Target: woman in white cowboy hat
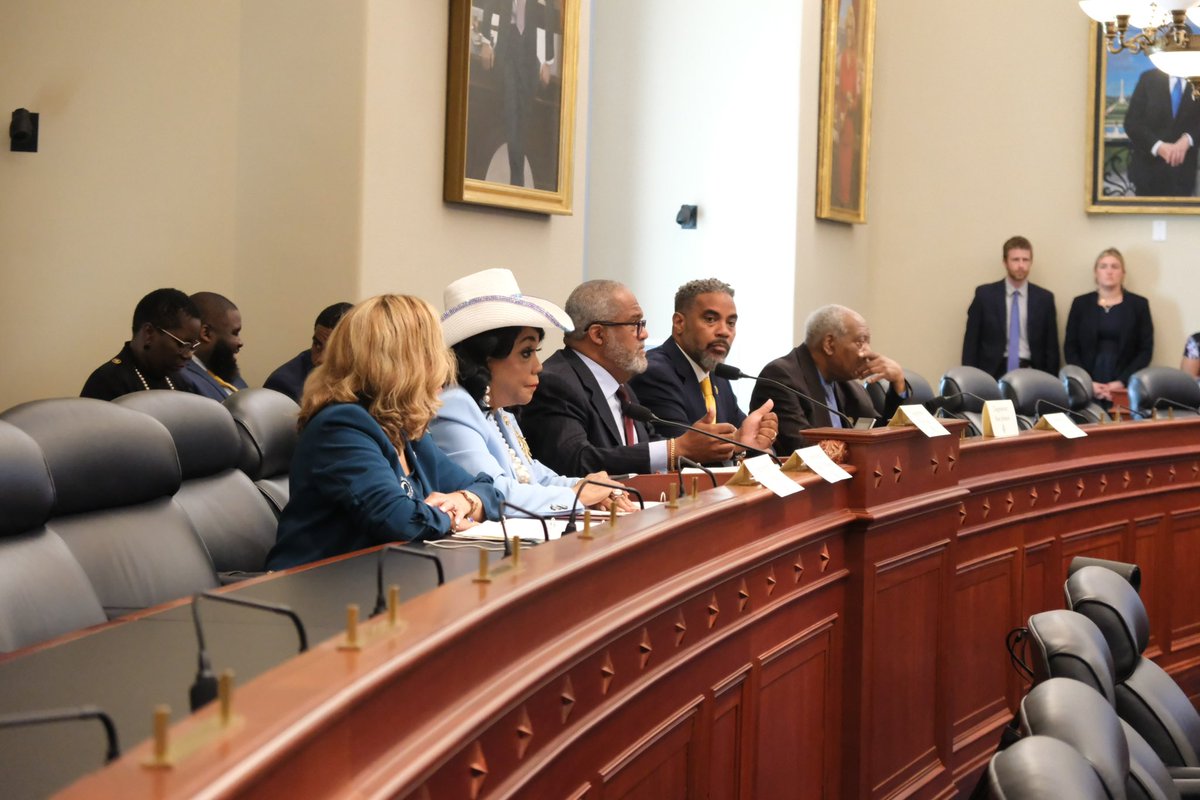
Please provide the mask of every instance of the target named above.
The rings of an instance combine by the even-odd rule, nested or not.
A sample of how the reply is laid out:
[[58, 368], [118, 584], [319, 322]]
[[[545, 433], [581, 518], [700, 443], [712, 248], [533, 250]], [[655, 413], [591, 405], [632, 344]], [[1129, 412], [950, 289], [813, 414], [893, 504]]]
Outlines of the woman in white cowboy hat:
[[[539, 515], [568, 512], [575, 503], [578, 478], [559, 475], [533, 458], [515, 417], [505, 409], [528, 404], [537, 388], [542, 367], [537, 354], [546, 328], [570, 329], [571, 321], [565, 312], [551, 302], [522, 294], [512, 273], [506, 269], [487, 269], [452, 282], [444, 291], [445, 312], [442, 319], [445, 342], [456, 354], [459, 385], [447, 387], [441, 394], [442, 405], [429, 428], [436, 445], [467, 472], [488, 474], [507, 501]], [[587, 506], [631, 508], [628, 497], [601, 486], [586, 484], [579, 488], [579, 504]], [[585, 477], [610, 482], [606, 473], [595, 473]]]

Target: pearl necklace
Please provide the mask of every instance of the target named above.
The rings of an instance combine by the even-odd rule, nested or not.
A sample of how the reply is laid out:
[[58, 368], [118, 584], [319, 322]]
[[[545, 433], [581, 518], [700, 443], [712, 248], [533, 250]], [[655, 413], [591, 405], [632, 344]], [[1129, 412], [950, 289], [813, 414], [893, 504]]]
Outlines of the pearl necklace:
[[[150, 388], [147, 381], [138, 368], [134, 366], [135, 373], [146, 391], [150, 391]], [[174, 390], [176, 388], [168, 376], [164, 376], [164, 380], [165, 380], [169, 389]]]
[[[527, 465], [518, 455], [505, 438], [499, 424], [498, 419], [501, 412], [492, 409], [487, 415], [508, 452], [512, 469], [519, 483], [528, 484], [532, 482], [532, 475]], [[508, 419], [504, 418], [505, 425], [515, 436], [528, 457], [532, 460], [524, 437], [512, 430], [512, 426]]]

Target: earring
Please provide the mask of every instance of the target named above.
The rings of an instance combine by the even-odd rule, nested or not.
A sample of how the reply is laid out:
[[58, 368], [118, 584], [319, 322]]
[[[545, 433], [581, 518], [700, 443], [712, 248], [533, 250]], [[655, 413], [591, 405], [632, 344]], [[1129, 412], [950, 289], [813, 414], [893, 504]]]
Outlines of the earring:
[[490, 383], [485, 388], [482, 399], [482, 404], [486, 409], [491, 410]]

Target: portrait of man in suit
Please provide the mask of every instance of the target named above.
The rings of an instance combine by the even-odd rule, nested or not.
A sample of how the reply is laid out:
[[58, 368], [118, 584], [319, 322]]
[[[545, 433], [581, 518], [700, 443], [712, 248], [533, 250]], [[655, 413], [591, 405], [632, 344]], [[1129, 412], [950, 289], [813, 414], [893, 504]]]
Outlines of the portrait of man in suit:
[[[558, 136], [561, 107], [559, 57], [563, 27], [562, 0], [475, 0], [472, 9], [471, 73], [467, 133], [467, 178], [549, 190], [558, 187]], [[499, 157], [501, 147], [506, 151], [504, 160]]]
[[1200, 137], [1200, 103], [1193, 98], [1191, 87], [1186, 80], [1168, 75], [1154, 67], [1142, 73], [1130, 98], [1124, 121], [1124, 127], [1130, 146], [1129, 177], [1138, 196], [1190, 197], [1195, 195], [1197, 176], [1197, 141]]

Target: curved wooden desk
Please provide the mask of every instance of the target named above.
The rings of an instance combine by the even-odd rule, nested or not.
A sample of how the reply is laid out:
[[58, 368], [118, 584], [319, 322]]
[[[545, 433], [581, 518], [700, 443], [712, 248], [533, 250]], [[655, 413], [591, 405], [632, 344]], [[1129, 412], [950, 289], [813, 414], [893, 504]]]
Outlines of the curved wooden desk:
[[460, 579], [403, 604], [398, 628], [372, 620], [361, 651], [340, 650], [335, 638], [263, 675], [239, 691], [230, 728], [217, 732], [212, 709], [175, 725], [172, 741], [195, 747], [167, 769], [147, 769], [148, 743], [67, 790], [69, 797], [389, 796], [402, 797], [946, 797], [971, 785], [1023, 690], [1008, 662], [1004, 636], [1031, 612], [1061, 606], [1066, 563], [1077, 554], [1139, 561], [1153, 630], [1152, 652], [1194, 695], [1200, 672], [1200, 594], [1186, 591], [1200, 562], [1200, 420], [1090, 426], [1088, 439], [1069, 441], [1049, 432], [1028, 432], [1010, 441], [927, 440], [912, 428], [836, 432], [847, 443], [854, 479], [829, 487], [808, 474], [799, 480], [808, 491], [780, 500], [761, 489], [721, 486], [671, 509], [658, 508], [530, 552], [487, 584]]

